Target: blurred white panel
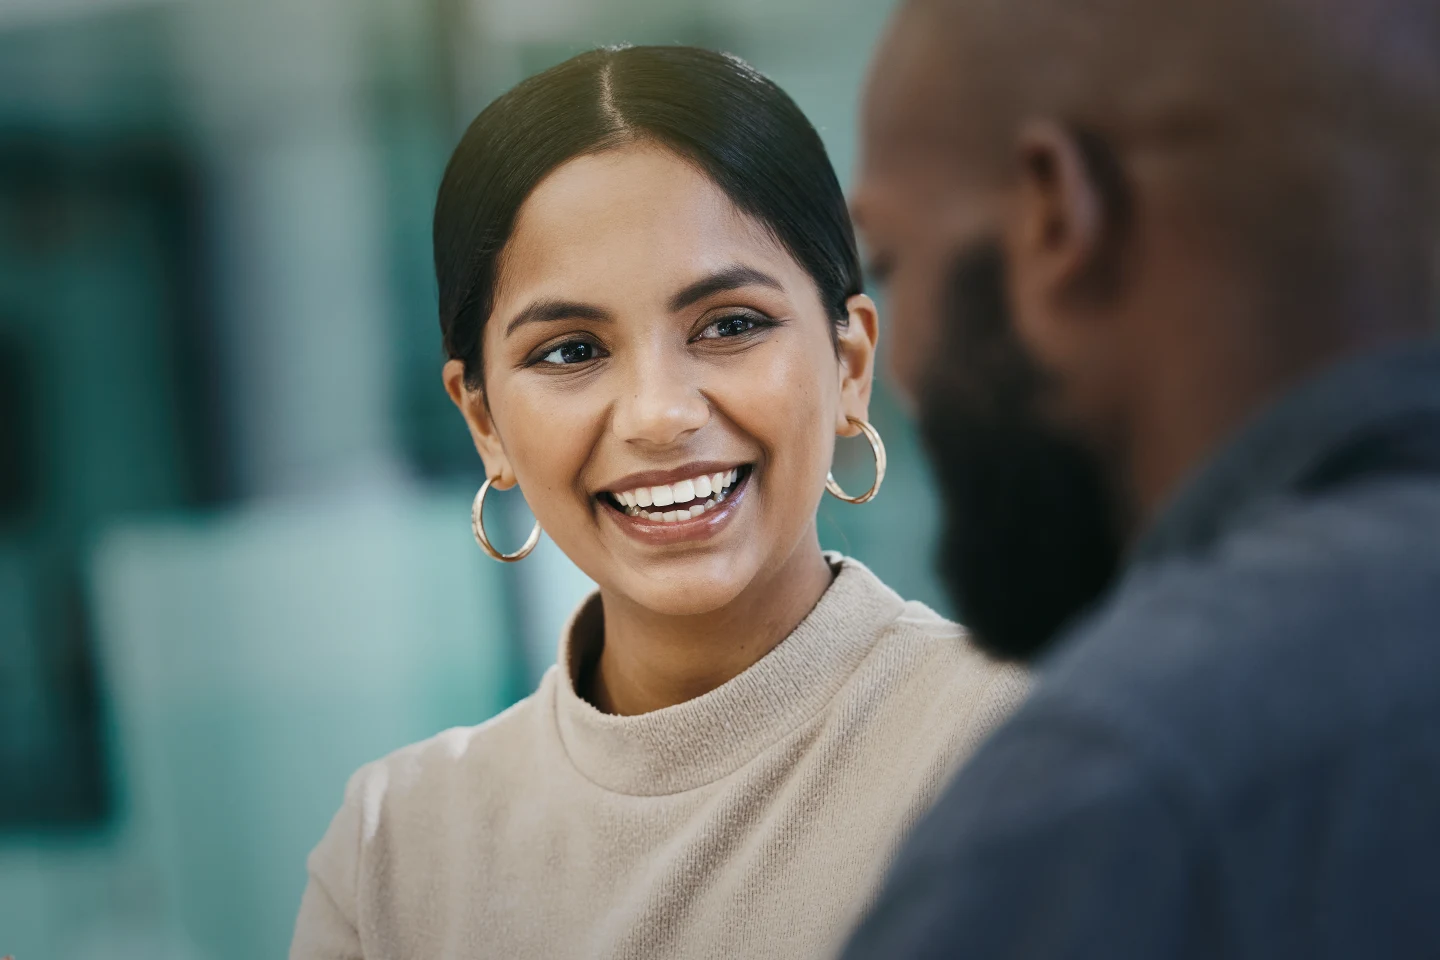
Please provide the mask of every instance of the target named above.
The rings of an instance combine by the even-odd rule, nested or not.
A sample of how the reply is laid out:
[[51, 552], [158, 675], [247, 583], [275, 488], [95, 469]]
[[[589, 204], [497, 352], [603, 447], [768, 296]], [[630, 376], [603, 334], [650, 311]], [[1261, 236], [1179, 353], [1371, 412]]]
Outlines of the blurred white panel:
[[138, 524], [113, 532], [98, 551], [93, 569], [103, 673], [110, 685], [129, 830], [153, 859], [160, 878], [158, 896], [205, 955], [220, 960], [284, 955], [305, 878], [304, 860], [340, 803], [345, 778], [361, 764], [449, 726], [479, 723], [504, 706], [519, 684], [519, 651], [501, 579], [470, 540], [464, 499], [438, 498], [348, 503], [334, 508], [265, 507], [201, 522]]
[[385, 241], [389, 228], [378, 146], [367, 122], [367, 5], [339, 0], [187, 0], [176, 35], [185, 87], [202, 150], [213, 167], [214, 226], [225, 242], [215, 253], [227, 369], [243, 491], [264, 496], [292, 496], [339, 489], [383, 488], [399, 478], [394, 406], [393, 319], [396, 308]]
[[222, 214], [241, 241], [232, 248], [229, 307], [234, 355], [247, 361], [234, 378], [246, 393], [240, 428], [246, 489], [266, 495], [293, 495], [387, 483], [394, 473], [393, 405], [388, 266], [382, 247], [385, 227], [375, 160], [348, 132], [328, 126], [312, 131], [296, 131], [254, 150], [243, 162], [228, 166]]

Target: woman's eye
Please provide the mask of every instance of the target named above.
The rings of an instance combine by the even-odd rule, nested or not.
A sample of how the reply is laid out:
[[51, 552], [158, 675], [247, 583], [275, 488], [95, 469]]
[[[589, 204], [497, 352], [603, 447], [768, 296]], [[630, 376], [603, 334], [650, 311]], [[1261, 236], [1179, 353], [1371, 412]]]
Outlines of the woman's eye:
[[570, 365], [586, 362], [595, 358], [597, 354], [595, 345], [586, 341], [569, 341], [559, 345], [552, 349], [541, 358], [539, 362], [556, 365]]
[[700, 339], [718, 339], [735, 337], [749, 332], [761, 325], [755, 317], [738, 314], [722, 318], [712, 323], [705, 328], [700, 335]]

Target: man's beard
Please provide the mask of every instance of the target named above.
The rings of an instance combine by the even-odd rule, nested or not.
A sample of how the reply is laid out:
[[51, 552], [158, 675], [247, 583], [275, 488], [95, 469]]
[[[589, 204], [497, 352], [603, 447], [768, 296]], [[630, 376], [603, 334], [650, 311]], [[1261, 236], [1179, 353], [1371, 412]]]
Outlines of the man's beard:
[[1119, 565], [1121, 545], [1114, 501], [1095, 456], [1043, 420], [1038, 408], [1049, 382], [1018, 340], [1006, 296], [1003, 252], [990, 240], [958, 256], [952, 268], [940, 339], [919, 390], [921, 430], [944, 502], [945, 527], [939, 550], [941, 571], [958, 612], [979, 646], [1000, 659], [1033, 660], [1065, 625], [1106, 591]]

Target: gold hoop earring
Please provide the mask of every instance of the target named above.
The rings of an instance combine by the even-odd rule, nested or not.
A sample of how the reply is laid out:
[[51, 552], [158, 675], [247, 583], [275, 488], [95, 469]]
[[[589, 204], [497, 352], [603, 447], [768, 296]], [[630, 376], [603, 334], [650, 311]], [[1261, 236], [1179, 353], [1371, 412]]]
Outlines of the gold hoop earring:
[[875, 498], [879, 491], [885, 476], [887, 461], [886, 451], [880, 435], [871, 424], [853, 417], [847, 417], [848, 422], [858, 428], [871, 445], [875, 461], [875, 478], [871, 486], [865, 493], [855, 497], [848, 496], [834, 479], [833, 474], [827, 473], [826, 490], [840, 500], [853, 504], [864, 504]]
[[501, 562], [511, 563], [520, 561], [530, 554], [539, 542], [541, 527], [537, 521], [525, 543], [517, 552], [510, 554], [501, 553], [490, 542], [484, 530], [483, 518], [484, 500], [495, 478], [487, 478], [472, 502], [472, 531], [478, 545], [492, 558]]

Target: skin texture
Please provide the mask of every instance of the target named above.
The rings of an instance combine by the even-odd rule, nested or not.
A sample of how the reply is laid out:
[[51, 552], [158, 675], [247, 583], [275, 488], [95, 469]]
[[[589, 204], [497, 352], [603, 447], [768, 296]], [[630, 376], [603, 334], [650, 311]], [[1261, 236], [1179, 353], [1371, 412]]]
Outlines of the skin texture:
[[[1039, 414], [1089, 449], [1117, 499], [1126, 537], [1134, 537], [1175, 490], [1240, 424], [1279, 393], [1347, 356], [1431, 331], [1436, 314], [1437, 124], [1440, 120], [1440, 8], [1423, 0], [1222, 0], [1203, 4], [1156, 3], [1151, 0], [1037, 0], [1026, 5], [979, 0], [913, 0], [896, 16], [876, 58], [865, 99], [861, 172], [853, 210], [890, 296], [895, 377], [914, 399], [921, 393], [945, 338], [947, 280], [957, 256], [979, 243], [994, 240], [1003, 255], [1006, 297], [1019, 345], [1050, 382]], [[1077, 130], [1102, 142], [1115, 167], [1118, 195], [1090, 159]]]
[[[812, 608], [833, 578], [819, 548], [815, 517], [836, 436], [855, 434], [846, 417], [867, 418], [877, 326], [874, 304], [864, 295], [851, 298], [838, 352], [814, 282], [763, 226], [739, 212], [720, 189], [694, 167], [662, 148], [642, 142], [571, 160], [549, 175], [526, 200], [502, 259], [493, 312], [484, 332], [484, 388], [468, 389], [458, 360], [445, 364], [444, 385], [469, 425], [487, 472], [502, 490], [518, 484], [542, 528], [601, 589], [605, 640], [588, 695], [603, 711], [634, 715], [692, 699], [732, 679], [778, 644]], [[626, 534], [598, 496], [633, 474], [713, 461], [754, 466], [734, 516], [713, 537], [690, 543], [645, 544]], [[775, 281], [716, 292], [678, 310], [671, 300], [698, 280], [738, 265], [758, 271]], [[594, 315], [565, 310], [559, 319], [511, 324], [530, 305], [560, 301], [587, 305]], [[578, 364], [534, 361], [584, 357]]]

